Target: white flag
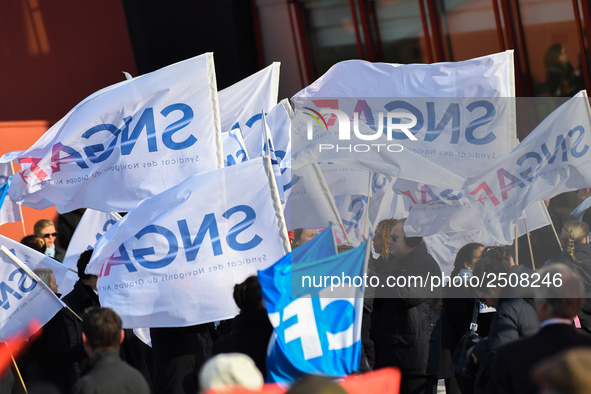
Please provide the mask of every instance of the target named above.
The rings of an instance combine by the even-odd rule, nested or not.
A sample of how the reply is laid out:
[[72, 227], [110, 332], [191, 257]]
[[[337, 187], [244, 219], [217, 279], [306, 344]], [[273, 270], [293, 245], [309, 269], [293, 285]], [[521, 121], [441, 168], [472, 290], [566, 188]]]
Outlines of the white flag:
[[253, 123], [257, 120], [261, 118], [261, 111], [270, 111], [277, 103], [279, 82], [280, 62], [275, 62], [262, 70], [226, 88], [219, 92], [219, 96], [221, 123], [221, 129], [224, 133], [238, 127], [242, 132], [243, 136], [248, 136]]
[[173, 327], [193, 325], [233, 317], [238, 311], [232, 296], [234, 285], [275, 262], [289, 251], [289, 243], [268, 158], [259, 158], [216, 171], [192, 176], [180, 184], [160, 194], [145, 200], [108, 230], [98, 242], [86, 272], [99, 275], [98, 286], [101, 305], [113, 308], [122, 318], [125, 327]]
[[589, 159], [589, 148], [591, 144], [591, 111], [586, 93], [582, 91], [554, 111], [523, 140], [516, 149], [507, 156], [482, 172], [467, 179], [463, 191], [470, 205], [487, 228], [500, 243], [509, 244], [513, 241], [514, 226], [527, 206], [536, 201], [548, 199], [561, 193], [591, 186], [591, 159]]
[[17, 159], [22, 168], [11, 185], [9, 192], [14, 201], [38, 209], [55, 205], [60, 213], [83, 207], [109, 212], [131, 210], [140, 200], [170, 188], [193, 174], [215, 170], [223, 166], [223, 158], [213, 54], [207, 53], [132, 79], [124, 81], [95, 93], [74, 108]]
[[4, 251], [0, 251], [0, 305], [0, 341], [5, 340], [18, 333], [27, 329], [32, 320], [37, 320], [41, 325], [45, 325], [55, 314], [65, 306], [49, 289], [38, 283], [13, 261]]
[[224, 166], [226, 167], [249, 160], [248, 152], [240, 130], [239, 128], [235, 128], [226, 133], [223, 133], [222, 136], [224, 156]]
[[284, 215], [288, 230], [303, 228], [308, 228], [315, 229], [326, 228], [330, 222], [342, 227], [342, 222], [337, 208], [332, 195], [317, 164], [311, 164], [293, 171], [293, 175], [291, 183], [291, 187], [285, 195], [285, 200]]
[[8, 195], [8, 190], [13, 174], [12, 166], [11, 163], [0, 163], [0, 224], [16, 222], [22, 221], [22, 216], [20, 208], [17, 204], [14, 203]]
[[[358, 122], [370, 127], [363, 140], [364, 144], [357, 144], [357, 155], [363, 155], [366, 144], [370, 146], [374, 141], [369, 134], [379, 135], [379, 127], [386, 133], [387, 123], [400, 124], [400, 113], [412, 115], [415, 123], [407, 129], [417, 140], [409, 140], [409, 134], [394, 130], [391, 143], [396, 142], [464, 178], [477, 168], [482, 167], [509, 153], [517, 144], [515, 119], [513, 50], [464, 61], [445, 63], [400, 65], [351, 60], [338, 63], [312, 84], [295, 95], [292, 99], [296, 106], [296, 115], [303, 111], [313, 126], [319, 125], [314, 130], [314, 142], [346, 146], [349, 141], [341, 140], [343, 127], [348, 126], [353, 133], [355, 115]], [[294, 151], [294, 159], [304, 145], [298, 135], [298, 152]], [[376, 154], [376, 146], [365, 154]]]
[[77, 271], [77, 263], [80, 256], [85, 250], [93, 249], [96, 243], [108, 229], [116, 223], [121, 217], [115, 213], [108, 213], [87, 208], [73, 234], [64, 258], [63, 265], [70, 269], [67, 274], [59, 289], [60, 293], [66, 295], [72, 290], [75, 284], [78, 279], [78, 275], [72, 271]]
[[[68, 268], [58, 261], [27, 246], [4, 236], [0, 235], [0, 246], [4, 246], [20, 260], [28, 266], [32, 270], [39, 268], [45, 268], [52, 269], [58, 287], [61, 285], [68, 271]], [[0, 253], [0, 259], [9, 263], [9, 258], [2, 253]]]

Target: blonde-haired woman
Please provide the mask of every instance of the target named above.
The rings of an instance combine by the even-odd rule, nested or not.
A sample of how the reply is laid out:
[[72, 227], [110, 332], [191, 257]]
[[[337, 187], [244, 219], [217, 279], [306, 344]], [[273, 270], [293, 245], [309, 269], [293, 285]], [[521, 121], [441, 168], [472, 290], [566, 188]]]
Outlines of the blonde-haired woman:
[[566, 264], [578, 274], [584, 282], [586, 295], [585, 301], [582, 309], [578, 316], [582, 328], [591, 334], [591, 246], [589, 243], [589, 228], [586, 223], [577, 220], [573, 220], [565, 223], [562, 229], [560, 239], [563, 249], [561, 256], [559, 258], [548, 261], [546, 265], [560, 262]]

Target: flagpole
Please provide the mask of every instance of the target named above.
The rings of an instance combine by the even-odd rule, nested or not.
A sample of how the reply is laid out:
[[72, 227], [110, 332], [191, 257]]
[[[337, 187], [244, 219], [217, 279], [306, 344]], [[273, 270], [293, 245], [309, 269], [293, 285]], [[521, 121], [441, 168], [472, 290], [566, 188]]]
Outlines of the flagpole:
[[563, 248], [556, 230], [554, 225], [552, 221], [553, 220], [550, 220], [550, 224], [553, 230], [553, 232], [558, 243], [559, 247], [562, 253]]
[[25, 384], [17, 364], [7, 342], [2, 342], [6, 347], [10, 356], [11, 360], [11, 364], [16, 376], [18, 377], [19, 382], [23, 389], [25, 393], [26, 394], [28, 393], [28, 391]]
[[530, 236], [527, 223], [527, 220], [524, 216], [524, 221], [526, 232], [528, 242], [530, 253], [532, 264], [533, 270], [536, 270], [533, 253]]
[[[26, 233], [26, 232], [23, 214], [22, 211], [22, 207], [19, 203], [18, 205], [17, 203], [21, 219], [21, 223], [24, 236], [28, 235]], [[10, 165], [12, 174], [13, 176], [15, 174], [14, 169], [13, 163], [14, 162], [10, 161]]]
[[69, 306], [65, 305], [49, 287], [46, 283], [41, 280], [34, 272], [7, 249], [4, 245], [0, 245], [0, 250], [6, 254], [11, 260], [27, 273], [30, 277], [47, 290], [51, 294], [55, 297], [75, 316], [82, 322], [82, 318], [75, 313]]
[[272, 198], [279, 229], [279, 233], [282, 240], [284, 250], [285, 254], [291, 252], [291, 246], [283, 212], [281, 206], [280, 197], [271, 162], [271, 159], [269, 154], [262, 156], [263, 163], [268, 180], [270, 192]]
[[364, 237], [367, 229], [367, 224], [369, 212], [369, 204], [371, 196], [371, 192], [372, 176], [373, 172], [371, 170], [370, 172], [368, 190], [368, 195], [366, 211], [364, 228], [363, 235]]

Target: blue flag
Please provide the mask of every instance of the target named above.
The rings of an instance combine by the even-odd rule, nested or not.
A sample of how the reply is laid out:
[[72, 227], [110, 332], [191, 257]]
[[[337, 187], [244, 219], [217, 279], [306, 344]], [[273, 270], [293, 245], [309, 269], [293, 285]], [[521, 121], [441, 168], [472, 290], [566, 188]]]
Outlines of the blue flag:
[[336, 377], [342, 377], [358, 370], [361, 356], [361, 320], [363, 307], [364, 277], [369, 249], [369, 241], [358, 247], [340, 254], [316, 260], [301, 261], [292, 263], [292, 252], [267, 269], [258, 272], [258, 278], [263, 290], [263, 297], [274, 331], [267, 353], [267, 381], [272, 382], [286, 382], [295, 381], [305, 373]]
[[321, 259], [323, 258], [332, 256], [337, 254], [337, 250], [332, 229], [332, 224], [326, 229], [309, 241], [293, 249], [292, 254], [293, 261], [296, 262]]

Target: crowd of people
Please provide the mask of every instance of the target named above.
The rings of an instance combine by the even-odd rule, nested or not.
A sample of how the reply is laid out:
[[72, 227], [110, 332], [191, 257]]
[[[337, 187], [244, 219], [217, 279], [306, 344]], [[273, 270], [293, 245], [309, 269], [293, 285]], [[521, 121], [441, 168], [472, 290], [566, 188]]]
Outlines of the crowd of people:
[[[366, 289], [362, 325], [362, 355], [358, 373], [389, 367], [399, 368], [402, 374], [400, 393], [435, 393], [438, 380], [444, 379], [447, 394], [486, 393], [536, 393], [547, 387], [558, 393], [587, 392], [591, 389], [583, 367], [591, 358], [591, 248], [586, 214], [591, 203], [589, 188], [579, 191], [579, 207], [573, 211], [574, 220], [566, 220], [560, 227], [560, 248], [547, 249], [547, 238], [532, 247], [546, 250], [544, 264], [521, 264], [513, 246], [488, 246], [470, 242], [457, 251], [451, 278], [461, 286], [443, 286], [438, 293], [417, 285]], [[232, 320], [175, 328], [151, 328], [149, 346], [132, 329], [122, 329], [121, 319], [113, 310], [101, 307], [97, 291], [97, 276], [84, 274], [93, 250], [87, 250], [80, 255], [77, 266], [79, 280], [69, 294], [61, 296], [52, 270], [36, 269], [35, 274], [67, 305], [44, 326], [41, 335], [16, 359], [21, 379], [14, 379], [13, 392], [50, 393], [194, 393], [221, 389], [237, 385], [255, 390], [260, 389], [266, 377], [267, 347], [273, 332], [263, 301], [261, 286], [255, 275], [234, 286], [233, 297], [241, 313]], [[373, 237], [373, 253], [368, 266], [368, 275], [401, 277], [441, 275], [440, 266], [429, 253], [423, 238], [405, 236], [403, 219], [389, 218], [379, 222]], [[59, 261], [63, 260], [64, 252], [55, 242], [58, 236], [54, 222], [42, 219], [34, 227], [35, 234], [22, 239], [22, 243]], [[541, 276], [560, 276], [562, 285], [548, 290], [501, 285], [501, 277], [510, 274], [531, 276], [535, 273]], [[293, 392], [315, 393], [323, 387], [330, 392], [346, 392], [342, 387], [326, 379], [302, 375], [303, 381], [292, 387]], [[292, 247], [296, 248], [313, 239], [319, 232], [315, 229], [297, 229], [292, 232]], [[470, 277], [490, 278], [494, 279], [473, 286]], [[466, 347], [466, 333], [470, 330], [475, 341]]]

